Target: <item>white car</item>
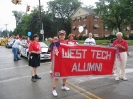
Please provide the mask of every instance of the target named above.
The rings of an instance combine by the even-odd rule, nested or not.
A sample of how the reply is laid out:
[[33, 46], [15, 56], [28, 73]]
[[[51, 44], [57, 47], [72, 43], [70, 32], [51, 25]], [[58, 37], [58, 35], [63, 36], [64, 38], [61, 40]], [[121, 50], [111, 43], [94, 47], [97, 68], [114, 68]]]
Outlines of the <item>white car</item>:
[[[40, 60], [47, 60], [51, 59], [50, 56], [51, 58], [50, 53], [48, 50], [48, 46], [43, 42], [39, 42], [41, 47], [42, 51], [40, 55]], [[27, 47], [21, 47], [20, 51], [19, 55], [20, 53], [20, 56], [23, 56], [28, 58], [29, 60], [29, 52]]]

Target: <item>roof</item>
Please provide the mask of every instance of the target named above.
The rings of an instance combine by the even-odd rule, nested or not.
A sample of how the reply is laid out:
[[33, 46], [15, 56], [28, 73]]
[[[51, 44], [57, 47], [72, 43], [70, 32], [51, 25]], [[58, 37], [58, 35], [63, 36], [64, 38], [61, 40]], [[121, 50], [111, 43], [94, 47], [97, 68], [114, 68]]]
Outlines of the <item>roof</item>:
[[93, 9], [89, 8], [82, 7], [84, 8], [81, 9], [83, 9], [91, 14], [96, 14]]

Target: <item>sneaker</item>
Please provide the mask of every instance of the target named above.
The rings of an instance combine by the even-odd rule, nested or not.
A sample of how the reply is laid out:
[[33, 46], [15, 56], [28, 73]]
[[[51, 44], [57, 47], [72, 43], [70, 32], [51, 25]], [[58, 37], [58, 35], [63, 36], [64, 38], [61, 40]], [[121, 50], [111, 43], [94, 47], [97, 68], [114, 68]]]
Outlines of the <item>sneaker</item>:
[[42, 78], [37, 75], [35, 75], [35, 79], [40, 79]]
[[57, 96], [58, 95], [56, 91], [57, 90], [53, 90], [52, 92], [53, 96]]
[[115, 80], [118, 81], [119, 81], [119, 77], [115, 77]]
[[128, 79], [125, 77], [122, 78], [123, 81], [127, 81]]
[[14, 59], [14, 61], [17, 61], [17, 59]]
[[21, 60], [19, 57], [17, 60]]
[[71, 89], [65, 86], [62, 86], [61, 88], [62, 90], [66, 90], [67, 91]]
[[33, 82], [36, 82], [36, 79], [35, 78], [31, 78], [32, 83]]

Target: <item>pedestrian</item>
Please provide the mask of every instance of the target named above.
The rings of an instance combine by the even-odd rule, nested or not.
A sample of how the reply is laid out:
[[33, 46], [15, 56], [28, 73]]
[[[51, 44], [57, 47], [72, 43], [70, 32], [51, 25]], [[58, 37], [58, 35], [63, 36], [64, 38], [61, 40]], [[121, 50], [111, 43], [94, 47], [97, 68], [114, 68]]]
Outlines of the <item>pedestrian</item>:
[[[18, 52], [19, 48], [18, 50], [19, 46], [23, 46], [23, 45], [20, 40], [18, 36], [17, 36], [15, 41], [14, 42], [12, 46], [12, 48], [14, 55], [14, 61], [21, 60], [18, 56]], [[22, 39], [21, 38], [21, 40], [22, 40]]]
[[[51, 43], [54, 42], [58, 41], [58, 36], [54, 36], [51, 42]], [[50, 76], [52, 77], [53, 76], [52, 73], [52, 63], [50, 66]], [[51, 51], [50, 55], [51, 53], [51, 61], [52, 59], [52, 52], [50, 48], [49, 50]]]
[[92, 37], [92, 33], [89, 33], [88, 37], [85, 41], [84, 44], [87, 45], [96, 45], [95, 39], [93, 38]]
[[[66, 32], [63, 30], [62, 30], [58, 32], [58, 35], [60, 44], [67, 44], [67, 41], [65, 40]], [[57, 96], [58, 95], [56, 91], [56, 87], [58, 80], [57, 78], [53, 78], [53, 91], [52, 92], [53, 96]], [[67, 90], [71, 90], [67, 87], [66, 86], [66, 80], [68, 79], [65, 78], [63, 79], [62, 80], [62, 85], [61, 89], [64, 90], [69, 91]]]
[[68, 40], [67, 41], [68, 45], [72, 45], [79, 44], [75, 41], [77, 40], [74, 40], [75, 35], [71, 33], [68, 35]]
[[[127, 55], [128, 45], [127, 41], [122, 38], [123, 34], [120, 32], [119, 32], [116, 34], [117, 38], [113, 43], [113, 47], [115, 47], [117, 49], [116, 58], [115, 64], [116, 68], [116, 75], [115, 80], [119, 81], [119, 77], [120, 78], [125, 81], [127, 81], [125, 70], [127, 59]], [[121, 75], [120, 73], [121, 70]]]
[[31, 80], [32, 82], [36, 82], [37, 79], [41, 79], [42, 78], [37, 75], [37, 69], [40, 65], [40, 59], [41, 47], [39, 43], [38, 44], [39, 36], [36, 34], [34, 34], [33, 37], [33, 41], [30, 43], [29, 48], [30, 57], [29, 58], [29, 65], [31, 68], [31, 73], [32, 77]]

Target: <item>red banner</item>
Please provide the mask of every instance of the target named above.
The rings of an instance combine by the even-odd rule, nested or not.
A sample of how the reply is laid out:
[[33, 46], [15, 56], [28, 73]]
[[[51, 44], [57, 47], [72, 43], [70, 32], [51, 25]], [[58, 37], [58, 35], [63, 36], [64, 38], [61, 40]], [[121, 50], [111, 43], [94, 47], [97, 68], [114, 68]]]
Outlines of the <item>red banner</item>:
[[115, 56], [116, 50], [113, 48], [104, 47], [96, 46], [77, 45], [72, 46], [70, 45], [69, 45], [60, 45], [60, 47], [58, 49], [59, 52], [58, 55], [53, 54], [53, 59], [52, 63], [53, 67], [53, 76], [57, 78], [64, 77], [80, 76], [97, 75], [111, 75], [113, 71], [113, 68]]

